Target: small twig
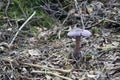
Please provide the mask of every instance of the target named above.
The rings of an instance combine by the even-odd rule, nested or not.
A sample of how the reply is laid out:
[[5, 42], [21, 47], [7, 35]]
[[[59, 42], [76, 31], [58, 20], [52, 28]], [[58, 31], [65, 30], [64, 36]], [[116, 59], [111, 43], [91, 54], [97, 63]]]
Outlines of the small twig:
[[63, 26], [64, 24], [68, 19], [70, 15], [70, 14], [69, 12], [66, 18], [65, 18], [62, 24]]
[[67, 21], [71, 14], [75, 13], [75, 10], [73, 9], [69, 11], [67, 15], [67, 16], [62, 23], [63, 26], [66, 21]]
[[7, 21], [10, 26], [12, 26], [12, 25], [9, 18], [8, 13], [8, 9], [10, 4], [10, 0], [8, 0], [5, 10], [5, 14], [7, 18]]
[[71, 72], [72, 69], [67, 70], [59, 69], [52, 68], [44, 66], [42, 66], [35, 64], [30, 63], [18, 62], [21, 64], [27, 65], [38, 68], [43, 68], [56, 71], [63, 73], [67, 73]]
[[37, 12], [33, 12], [33, 13], [22, 25], [18, 30], [12, 40], [10, 44], [9, 43], [10, 47], [13, 43], [18, 34], [21, 30], [27, 23], [36, 13]]
[[92, 27], [96, 26], [104, 21], [104, 19], [99, 20], [97, 23], [96, 23], [90, 26]]
[[120, 69], [120, 65], [118, 66], [112, 67], [109, 69], [108, 67], [108, 70], [112, 70], [111, 71], [115, 70], [119, 71]]
[[1, 42], [0, 45], [1, 46], [2, 46], [9, 49], [10, 48], [9, 44], [5, 42]]
[[96, 26], [104, 21], [106, 21], [114, 23], [120, 25], [120, 23], [116, 21], [105, 18], [98, 21], [98, 22], [92, 25], [92, 27]]
[[82, 28], [85, 29], [84, 21], [83, 20], [82, 11], [80, 7], [78, 7], [78, 3], [77, 0], [73, 0], [75, 1], [75, 5], [79, 15], [80, 15], [82, 24]]
[[120, 25], [120, 23], [116, 21], [105, 18], [104, 20], [110, 22]]
[[31, 73], [44, 74], [48, 74], [59, 77], [66, 80], [73, 80], [73, 79], [63, 76], [60, 75], [56, 73], [50, 72], [41, 71], [37, 71], [33, 70], [35, 71], [31, 71]]

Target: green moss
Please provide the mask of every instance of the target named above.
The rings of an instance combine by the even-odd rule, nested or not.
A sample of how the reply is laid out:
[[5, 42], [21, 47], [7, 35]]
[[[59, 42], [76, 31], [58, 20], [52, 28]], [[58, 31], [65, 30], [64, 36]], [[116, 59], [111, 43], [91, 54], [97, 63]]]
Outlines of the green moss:
[[[42, 0], [11, 0], [11, 1], [10, 5], [8, 9], [8, 13], [9, 17], [16, 20], [17, 18], [17, 20], [21, 20], [22, 18], [22, 21], [24, 17], [24, 21], [35, 11], [38, 13], [35, 15], [36, 16], [34, 17], [38, 19], [34, 19], [30, 22], [30, 25], [34, 26], [38, 26], [42, 27], [51, 28], [51, 27], [55, 22], [55, 20], [51, 17], [45, 13], [45, 12], [42, 8], [41, 9], [39, 5], [40, 5]], [[0, 15], [1, 15], [5, 16], [4, 12], [5, 8], [1, 13], [0, 11]]]

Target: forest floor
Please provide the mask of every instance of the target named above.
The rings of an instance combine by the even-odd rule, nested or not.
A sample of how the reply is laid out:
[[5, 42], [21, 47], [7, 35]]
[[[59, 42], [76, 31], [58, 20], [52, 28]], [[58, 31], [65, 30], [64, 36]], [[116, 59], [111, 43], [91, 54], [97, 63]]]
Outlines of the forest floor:
[[[96, 20], [89, 20], [88, 23], [87, 27], [84, 28], [87, 29], [93, 34], [89, 37], [82, 37], [81, 44], [82, 45], [81, 52], [84, 58], [82, 61], [73, 59], [69, 59], [68, 56], [74, 52], [75, 43], [75, 39], [67, 36], [67, 32], [73, 28], [74, 26], [67, 25], [71, 19], [67, 19], [66, 24], [61, 27], [60, 23], [55, 24], [51, 29], [41, 28], [38, 26], [34, 27], [38, 30], [38, 34], [30, 33], [29, 32], [29, 25], [21, 30], [15, 39], [15, 40], [11, 46], [9, 46], [8, 42], [10, 42], [13, 38], [16, 32], [15, 32], [13, 28], [10, 28], [7, 24], [7, 23], [2, 26], [1, 25], [0, 38], [0, 79], [3, 80], [119, 80], [120, 78], [120, 5], [118, 6], [113, 5], [114, 9], [109, 9], [105, 12], [109, 11], [108, 12], [105, 18], [100, 18], [100, 16], [96, 14], [91, 18], [96, 18]], [[91, 7], [88, 6], [87, 10], [91, 10]], [[92, 16], [92, 11], [88, 12], [91, 13]], [[103, 9], [106, 8], [105, 6]]]

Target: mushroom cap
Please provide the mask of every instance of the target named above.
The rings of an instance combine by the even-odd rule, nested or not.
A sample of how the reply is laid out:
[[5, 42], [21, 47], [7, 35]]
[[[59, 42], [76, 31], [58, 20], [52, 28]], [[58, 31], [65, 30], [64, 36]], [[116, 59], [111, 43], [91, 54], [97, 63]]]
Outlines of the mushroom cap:
[[67, 36], [71, 36], [69, 37], [76, 36], [83, 36], [88, 37], [92, 34], [91, 33], [90, 31], [78, 28], [75, 28], [73, 29], [67, 33]]

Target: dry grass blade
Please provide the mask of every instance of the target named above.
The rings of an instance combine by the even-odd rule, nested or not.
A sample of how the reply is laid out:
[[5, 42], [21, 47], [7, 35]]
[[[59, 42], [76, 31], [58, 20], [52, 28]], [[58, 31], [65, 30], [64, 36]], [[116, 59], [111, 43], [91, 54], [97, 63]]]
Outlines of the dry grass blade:
[[[59, 77], [66, 80], [71, 80], [73, 79], [63, 76], [62, 76], [58, 74], [52, 72], [48, 72], [45, 74], [48, 74]], [[41, 74], [45, 73], [45, 71], [33, 71], [30, 73], [34, 73]]]
[[21, 64], [30, 66], [38, 68], [43, 68], [51, 70], [56, 71], [63, 73], [67, 73], [71, 72], [72, 69], [69, 70], [57, 69], [44, 66], [36, 65], [38, 64], [33, 64], [29, 63], [19, 62]]

